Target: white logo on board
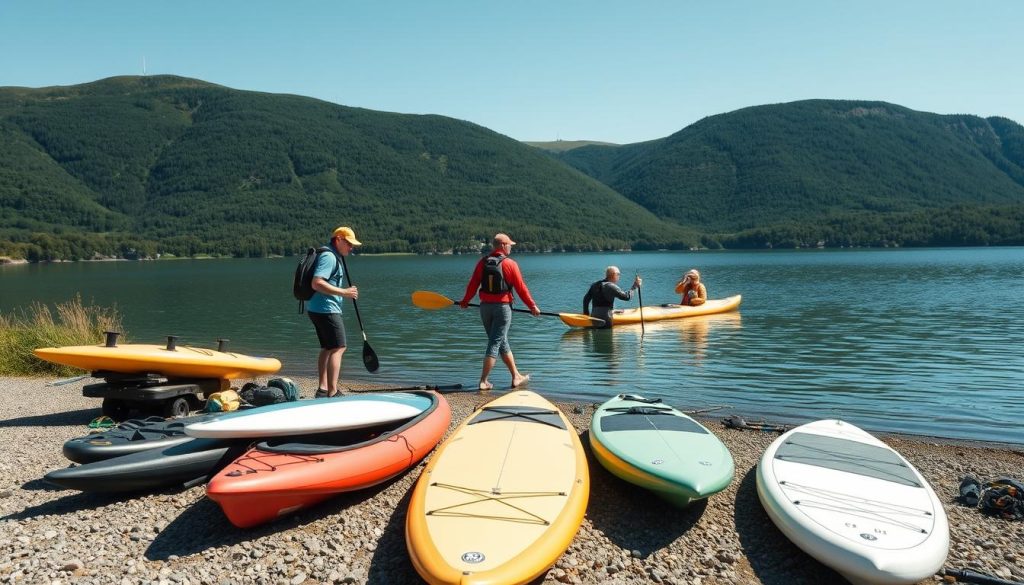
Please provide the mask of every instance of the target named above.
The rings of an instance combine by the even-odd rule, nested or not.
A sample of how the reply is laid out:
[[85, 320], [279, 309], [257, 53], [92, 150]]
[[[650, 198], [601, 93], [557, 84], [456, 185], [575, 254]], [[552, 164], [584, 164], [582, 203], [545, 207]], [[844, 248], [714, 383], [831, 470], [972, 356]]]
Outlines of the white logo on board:
[[461, 558], [464, 562], [476, 564], [481, 562], [485, 559], [485, 555], [482, 553], [474, 551], [470, 551], [463, 554]]

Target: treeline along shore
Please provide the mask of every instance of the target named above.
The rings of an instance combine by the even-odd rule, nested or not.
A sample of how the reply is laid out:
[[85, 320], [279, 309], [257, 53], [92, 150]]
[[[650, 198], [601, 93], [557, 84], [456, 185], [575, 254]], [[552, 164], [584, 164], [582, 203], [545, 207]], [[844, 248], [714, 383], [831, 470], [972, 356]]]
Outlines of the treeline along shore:
[[[346, 494], [253, 530], [234, 528], [200, 486], [144, 494], [107, 496], [55, 489], [42, 481], [44, 473], [69, 465], [60, 452], [64, 441], [87, 433], [87, 423], [99, 414], [98, 400], [81, 397], [82, 382], [49, 388], [44, 378], [0, 377], [0, 542], [0, 579], [14, 583], [180, 583], [203, 584], [420, 583], [406, 553], [404, 521], [412, 487], [422, 471], [424, 462], [394, 480], [368, 490]], [[755, 483], [756, 462], [777, 434], [725, 428], [718, 418], [697, 417], [727, 444], [736, 462], [736, 477], [726, 490], [686, 509], [674, 509], [642, 490], [611, 475], [588, 454], [592, 487], [585, 520], [571, 545], [545, 576], [545, 582], [573, 583], [778, 584], [842, 583], [843, 579], [796, 548], [773, 525], [759, 503]], [[949, 517], [951, 542], [947, 568], [967, 568], [1008, 579], [1024, 580], [1024, 523], [997, 519], [955, 502], [960, 480], [968, 472], [984, 480], [1002, 476], [1020, 477], [1024, 466], [1024, 446], [972, 443], [915, 436], [883, 435], [883, 439], [915, 465], [939, 495]], [[481, 405], [503, 391], [446, 393], [453, 412], [451, 429]], [[585, 436], [594, 404], [559, 402], [558, 406]], [[298, 380], [305, 398], [311, 396], [315, 380]], [[531, 389], [544, 394], [541, 383]]]

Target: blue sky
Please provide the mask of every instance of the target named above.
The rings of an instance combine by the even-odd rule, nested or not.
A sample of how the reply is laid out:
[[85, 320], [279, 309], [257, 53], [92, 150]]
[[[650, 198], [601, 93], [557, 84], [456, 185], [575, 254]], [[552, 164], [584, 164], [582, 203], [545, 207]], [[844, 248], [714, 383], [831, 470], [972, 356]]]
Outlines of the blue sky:
[[665, 137], [704, 117], [749, 106], [814, 98], [878, 99], [929, 112], [1006, 116], [1024, 124], [1024, 0], [974, 2], [939, 0], [722, 2], [557, 0], [394, 2], [386, 1], [278, 2], [205, 0], [201, 2], [0, 0], [0, 86], [72, 85], [115, 75], [139, 75], [145, 58], [147, 73], [188, 76], [240, 89], [305, 95], [345, 105], [395, 112], [440, 114], [477, 123], [519, 140], [588, 139], [627, 143]]

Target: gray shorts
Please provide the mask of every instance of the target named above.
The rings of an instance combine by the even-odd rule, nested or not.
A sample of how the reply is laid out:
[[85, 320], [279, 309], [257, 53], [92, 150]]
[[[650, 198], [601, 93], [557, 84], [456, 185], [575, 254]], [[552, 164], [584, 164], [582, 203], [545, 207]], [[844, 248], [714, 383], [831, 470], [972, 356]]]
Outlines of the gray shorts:
[[480, 302], [480, 309], [481, 318], [488, 337], [486, 353], [488, 357], [496, 358], [501, 354], [511, 353], [508, 341], [508, 332], [511, 322], [512, 311], [510, 305], [506, 303], [494, 303]]
[[319, 343], [322, 349], [334, 349], [347, 347], [346, 333], [341, 313], [320, 313], [308, 312], [308, 315], [315, 328]]

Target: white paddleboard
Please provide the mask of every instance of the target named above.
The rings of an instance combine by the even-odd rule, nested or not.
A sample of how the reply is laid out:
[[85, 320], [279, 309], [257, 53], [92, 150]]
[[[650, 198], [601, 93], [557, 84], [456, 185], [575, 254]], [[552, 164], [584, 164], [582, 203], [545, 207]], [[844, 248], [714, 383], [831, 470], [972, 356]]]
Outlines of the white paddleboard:
[[409, 393], [380, 393], [336, 398], [304, 400], [283, 403], [249, 411], [230, 413], [211, 421], [192, 424], [185, 427], [184, 432], [190, 436], [204, 438], [258, 438], [310, 434], [360, 428], [407, 419], [417, 416], [430, 406], [430, 398]]
[[761, 458], [756, 475], [758, 495], [770, 518], [789, 539], [810, 555], [856, 584], [908, 584], [932, 577], [945, 563], [949, 544], [948, 521], [942, 505], [927, 482], [913, 466], [894, 450], [868, 433], [851, 424], [836, 420], [821, 420], [792, 429], [774, 441]]

